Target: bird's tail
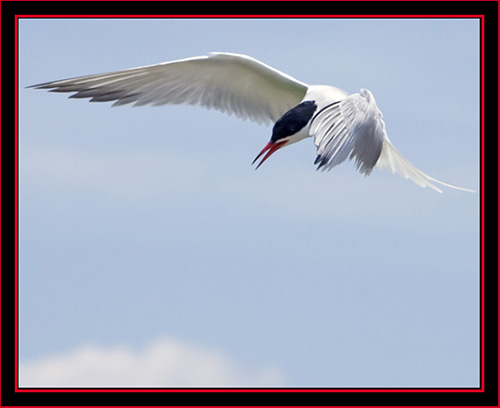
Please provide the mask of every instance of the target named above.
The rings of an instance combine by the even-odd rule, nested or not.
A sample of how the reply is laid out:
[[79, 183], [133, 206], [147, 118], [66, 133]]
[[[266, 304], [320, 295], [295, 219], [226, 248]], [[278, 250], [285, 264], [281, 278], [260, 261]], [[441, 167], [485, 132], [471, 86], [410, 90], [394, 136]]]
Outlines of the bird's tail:
[[385, 135], [381, 153], [375, 167], [389, 170], [394, 174], [398, 174], [406, 179], [410, 179], [418, 185], [422, 187], [429, 187], [441, 193], [443, 191], [434, 184], [437, 184], [459, 190], [471, 192], [476, 192], [473, 190], [460, 187], [443, 182], [432, 177], [419, 170], [394, 147], [386, 135]]

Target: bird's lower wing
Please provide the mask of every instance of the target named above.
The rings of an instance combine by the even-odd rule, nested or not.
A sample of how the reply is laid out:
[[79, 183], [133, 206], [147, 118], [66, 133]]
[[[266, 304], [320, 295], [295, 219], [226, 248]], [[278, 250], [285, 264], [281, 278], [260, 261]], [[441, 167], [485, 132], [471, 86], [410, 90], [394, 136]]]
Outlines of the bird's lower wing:
[[318, 164], [318, 169], [329, 170], [349, 158], [354, 159], [359, 171], [367, 175], [371, 172], [376, 163], [381, 151], [384, 133], [384, 124], [381, 118], [381, 114], [375, 106], [367, 102], [365, 98], [359, 94], [353, 94], [340, 101], [335, 102], [321, 109], [314, 117], [310, 126], [310, 135], [314, 137], [318, 155], [314, 164]]
[[244, 55], [225, 53], [212, 53], [208, 56], [202, 56], [103, 74], [86, 76], [44, 83], [32, 86], [38, 89], [49, 89], [55, 92], [73, 92], [72, 98], [89, 98], [94, 102], [115, 101], [114, 105], [134, 104], [139, 105], [190, 104], [211, 108], [260, 123], [275, 121], [288, 110], [300, 103], [307, 90], [307, 85], [259, 61]]
[[442, 185], [451, 188], [465, 191], [474, 192], [474, 190], [464, 188], [456, 186], [443, 182], [432, 177], [419, 170], [394, 147], [386, 135], [385, 134], [382, 150], [379, 158], [376, 164], [376, 167], [388, 170], [395, 174], [398, 174], [404, 178], [412, 180], [418, 185], [422, 187], [429, 187], [439, 192], [443, 192], [434, 184]]

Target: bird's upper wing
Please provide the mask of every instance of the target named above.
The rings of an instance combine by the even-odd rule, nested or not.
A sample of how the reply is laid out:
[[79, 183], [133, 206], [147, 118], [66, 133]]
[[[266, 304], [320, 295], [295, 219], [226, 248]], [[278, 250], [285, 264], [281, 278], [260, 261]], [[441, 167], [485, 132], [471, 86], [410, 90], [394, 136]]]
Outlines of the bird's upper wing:
[[318, 169], [330, 169], [349, 158], [354, 159], [359, 170], [366, 175], [370, 174], [374, 166], [385, 169], [411, 180], [421, 187], [429, 187], [441, 193], [441, 190], [434, 184], [440, 184], [452, 188], [468, 191], [474, 191], [442, 182], [420, 171], [393, 146], [386, 133], [384, 121], [372, 95], [369, 91], [362, 89], [360, 94], [353, 94], [320, 110], [313, 119], [310, 128], [310, 134], [314, 137], [318, 155], [314, 164], [319, 164]]
[[361, 94], [353, 94], [341, 100], [324, 107], [313, 118], [310, 128], [310, 133], [315, 139], [315, 144], [317, 148], [317, 157], [314, 164], [318, 164], [318, 169], [329, 170], [349, 158], [354, 159], [359, 170], [365, 174], [369, 174], [375, 165], [382, 149], [385, 127], [381, 114], [374, 102], [369, 91], [362, 90]]
[[225, 53], [212, 53], [208, 55], [102, 74], [86, 76], [44, 83], [32, 86], [38, 89], [49, 89], [56, 92], [75, 92], [71, 97], [78, 98], [89, 98], [94, 102], [115, 101], [114, 105], [130, 104], [141, 105], [187, 104], [213, 108], [229, 114], [233, 114], [244, 119], [250, 119], [259, 123], [267, 123], [279, 119], [286, 111], [299, 104], [308, 89], [307, 85], [255, 59], [244, 55]]

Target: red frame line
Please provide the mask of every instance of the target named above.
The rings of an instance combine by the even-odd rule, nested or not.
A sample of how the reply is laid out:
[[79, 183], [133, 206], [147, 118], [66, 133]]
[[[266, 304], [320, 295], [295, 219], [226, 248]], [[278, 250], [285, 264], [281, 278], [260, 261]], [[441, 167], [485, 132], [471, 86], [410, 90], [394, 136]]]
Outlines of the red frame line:
[[[99, 393], [106, 392], [191, 392], [196, 393], [227, 392], [238, 393], [242, 392], [287, 393], [293, 392], [334, 393], [344, 393], [348, 392], [371, 393], [397, 392], [402, 393], [477, 393], [484, 392], [485, 365], [484, 346], [484, 313], [485, 309], [484, 290], [484, 271], [485, 267], [484, 252], [484, 118], [484, 15], [367, 15], [363, 14], [355, 15], [351, 14], [333, 15], [255, 15], [251, 14], [235, 15], [186, 15], [182, 14], [176, 15], [111, 15], [105, 14], [99, 15], [77, 14], [54, 15], [48, 14], [41, 15], [21, 14], [15, 16], [15, 127], [15, 259], [15, 360], [15, 391], [20, 393], [43, 392], [64, 392], [68, 393], [95, 392]], [[65, 19], [78, 18], [99, 19], [103, 18], [132, 19], [163, 18], [236, 18], [240, 19], [249, 18], [278, 18], [282, 19], [291, 18], [318, 18], [401, 19], [424, 18], [431, 19], [458, 18], [462, 19], [475, 18], [480, 20], [480, 151], [480, 299], [480, 388], [420, 388], [416, 389], [406, 388], [261, 388], [144, 388], [19, 388], [18, 364], [19, 360], [18, 339], [18, 238], [18, 148], [18, 20], [23, 18], [54, 18]], [[500, 266], [500, 243], [498, 261]], [[498, 125], [500, 126], [500, 108]], [[500, 165], [497, 172], [500, 176]]]

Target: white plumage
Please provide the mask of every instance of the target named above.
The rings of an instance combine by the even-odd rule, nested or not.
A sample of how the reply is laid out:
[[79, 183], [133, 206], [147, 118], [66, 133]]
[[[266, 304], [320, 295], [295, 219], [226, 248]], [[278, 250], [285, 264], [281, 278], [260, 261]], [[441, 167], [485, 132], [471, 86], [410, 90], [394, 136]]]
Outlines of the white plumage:
[[354, 160], [358, 170], [367, 176], [377, 166], [410, 179], [420, 186], [442, 191], [435, 184], [468, 191], [473, 191], [445, 183], [427, 175], [415, 167], [394, 148], [387, 135], [382, 115], [371, 92], [365, 89], [351, 95], [335, 87], [320, 85], [308, 85], [257, 60], [244, 55], [228, 53], [212, 53], [207, 56], [196, 57], [120, 71], [44, 83], [32, 86], [39, 89], [49, 89], [55, 92], [73, 92], [72, 98], [89, 98], [93, 102], [115, 101], [112, 106], [130, 104], [135, 106], [146, 105], [189, 104], [217, 110], [259, 123], [275, 122], [272, 139], [257, 157], [267, 152], [259, 165], [280, 148], [308, 137], [313, 137], [317, 150], [318, 169], [329, 170], [349, 158]]

